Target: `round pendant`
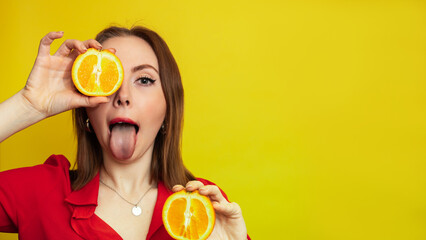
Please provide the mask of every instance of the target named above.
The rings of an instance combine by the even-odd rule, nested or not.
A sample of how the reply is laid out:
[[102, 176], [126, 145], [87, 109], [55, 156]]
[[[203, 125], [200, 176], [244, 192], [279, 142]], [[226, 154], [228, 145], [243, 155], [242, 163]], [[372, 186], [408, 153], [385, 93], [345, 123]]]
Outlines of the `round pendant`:
[[132, 213], [134, 216], [138, 216], [141, 215], [142, 211], [140, 207], [138, 206], [134, 206], [132, 209]]

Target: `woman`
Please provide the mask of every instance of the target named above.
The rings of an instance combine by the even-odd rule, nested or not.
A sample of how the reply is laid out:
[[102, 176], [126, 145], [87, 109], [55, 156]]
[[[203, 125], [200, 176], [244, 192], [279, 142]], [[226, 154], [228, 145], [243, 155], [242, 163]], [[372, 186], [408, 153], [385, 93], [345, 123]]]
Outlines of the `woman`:
[[[248, 237], [241, 210], [236, 203], [229, 203], [221, 190], [209, 181], [195, 178], [183, 165], [180, 150], [183, 110], [183, 91], [178, 68], [165, 42], [155, 32], [142, 27], [126, 28], [110, 27], [99, 33], [95, 40], [80, 41], [67, 39], [53, 56], [49, 54], [51, 42], [63, 36], [63, 32], [50, 32], [41, 41], [38, 55], [25, 87], [11, 98], [0, 104], [0, 141], [21, 130], [47, 117], [72, 109], [78, 138], [77, 167], [76, 171], [69, 171], [69, 161], [63, 156], [53, 155], [42, 165], [0, 173], [0, 231], [20, 233], [20, 239], [171, 239], [165, 230], [161, 218], [162, 206], [169, 195], [184, 188], [190, 191], [197, 190], [211, 199], [216, 213], [216, 223], [210, 239], [244, 239]], [[110, 97], [88, 97], [76, 92], [72, 82], [70, 70], [76, 57], [90, 48], [108, 49], [116, 54], [122, 62], [124, 70], [124, 79], [121, 88]]]

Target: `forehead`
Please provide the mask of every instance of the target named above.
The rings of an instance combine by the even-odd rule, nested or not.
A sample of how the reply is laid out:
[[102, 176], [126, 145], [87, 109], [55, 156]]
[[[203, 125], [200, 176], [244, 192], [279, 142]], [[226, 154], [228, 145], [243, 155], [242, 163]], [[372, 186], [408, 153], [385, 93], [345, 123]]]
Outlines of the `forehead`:
[[112, 48], [116, 49], [116, 53], [117, 57], [121, 60], [124, 69], [130, 69], [136, 66], [143, 64], [148, 64], [158, 69], [158, 61], [156, 56], [153, 50], [149, 44], [144, 40], [138, 37], [134, 36], [124, 36], [122, 37], [114, 37], [107, 40], [102, 43], [103, 50], [104, 49]]

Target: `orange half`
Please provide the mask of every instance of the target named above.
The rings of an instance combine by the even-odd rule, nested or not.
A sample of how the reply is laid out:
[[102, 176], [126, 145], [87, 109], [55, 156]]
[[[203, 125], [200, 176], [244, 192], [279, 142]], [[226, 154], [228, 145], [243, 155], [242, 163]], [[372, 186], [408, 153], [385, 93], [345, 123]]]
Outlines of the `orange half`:
[[184, 189], [169, 196], [164, 205], [162, 215], [164, 225], [169, 235], [175, 239], [184, 240], [204, 240], [208, 238], [214, 228], [215, 220], [215, 213], [213, 207], [209, 198], [199, 194], [197, 190], [192, 192], [186, 192]]
[[82, 94], [90, 96], [107, 96], [111, 95], [119, 89], [122, 83], [124, 76], [124, 71], [121, 62], [117, 56], [107, 50], [102, 50], [100, 51], [90, 47], [86, 52], [78, 56], [75, 60], [72, 69], [72, 78], [75, 86]]

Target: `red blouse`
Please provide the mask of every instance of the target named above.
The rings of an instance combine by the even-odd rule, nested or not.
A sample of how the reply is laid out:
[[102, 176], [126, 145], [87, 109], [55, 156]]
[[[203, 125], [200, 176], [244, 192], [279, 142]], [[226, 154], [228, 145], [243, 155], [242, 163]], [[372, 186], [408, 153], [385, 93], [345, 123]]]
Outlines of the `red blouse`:
[[[70, 181], [69, 172], [70, 163], [63, 155], [52, 155], [41, 165], [11, 170], [0, 173], [0, 232], [18, 232], [20, 240], [31, 239], [59, 239], [63, 240], [70, 239], [112, 239], [117, 240], [122, 238], [106, 223], [94, 213], [97, 204], [99, 185], [99, 174], [85, 186], [76, 192], [72, 190]], [[167, 189], [162, 182], [158, 182], [158, 190], [157, 199], [146, 240], [163, 240], [172, 239], [165, 230], [162, 220], [162, 208], [166, 199], [172, 192]], [[214, 184], [204, 179], [198, 179], [206, 185]]]

